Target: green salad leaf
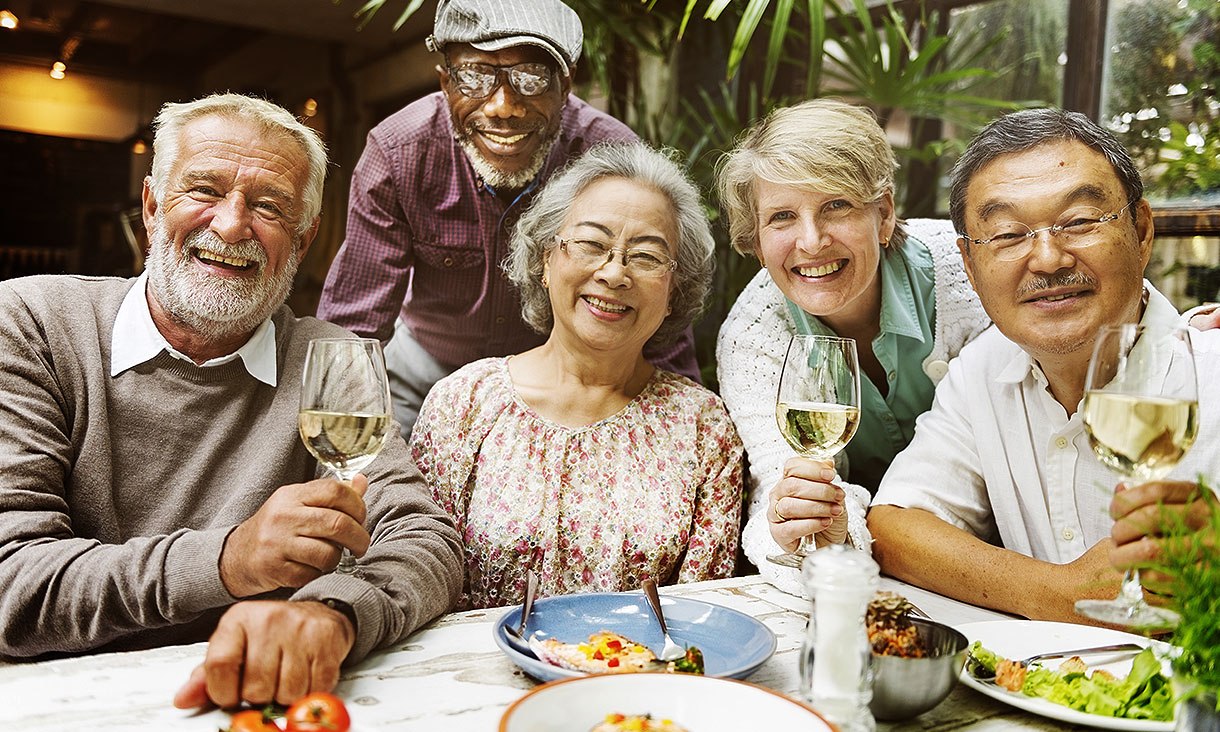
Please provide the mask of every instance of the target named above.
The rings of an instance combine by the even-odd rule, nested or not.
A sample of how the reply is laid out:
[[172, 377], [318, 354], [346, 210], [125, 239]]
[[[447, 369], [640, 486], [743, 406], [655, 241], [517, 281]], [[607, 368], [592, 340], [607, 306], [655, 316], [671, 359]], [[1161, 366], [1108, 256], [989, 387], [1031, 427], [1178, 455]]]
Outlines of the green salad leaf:
[[[1074, 672], [1062, 672], [1045, 668], [1035, 663], [1028, 670], [1020, 692], [1031, 697], [1037, 697], [1087, 713], [1115, 717], [1164, 721], [1173, 720], [1173, 696], [1169, 679], [1162, 673], [1161, 664], [1151, 649], [1145, 649], [1134, 658], [1131, 672], [1124, 678], [1108, 678], [1105, 674]], [[980, 646], [977, 650], [972, 648], [970, 654], [984, 664], [1000, 657]]]

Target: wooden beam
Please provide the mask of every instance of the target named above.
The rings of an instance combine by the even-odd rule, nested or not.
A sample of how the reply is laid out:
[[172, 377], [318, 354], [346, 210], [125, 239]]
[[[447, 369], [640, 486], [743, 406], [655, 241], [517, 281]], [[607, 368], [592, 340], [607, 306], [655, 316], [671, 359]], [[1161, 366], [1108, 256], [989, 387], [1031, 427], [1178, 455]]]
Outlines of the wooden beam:
[[1064, 83], [1062, 105], [1064, 109], [1078, 111], [1095, 121], [1099, 121], [1105, 50], [1105, 35], [1108, 11], [1108, 0], [1070, 0], [1068, 12], [1067, 49], [1067, 61], [1064, 71]]

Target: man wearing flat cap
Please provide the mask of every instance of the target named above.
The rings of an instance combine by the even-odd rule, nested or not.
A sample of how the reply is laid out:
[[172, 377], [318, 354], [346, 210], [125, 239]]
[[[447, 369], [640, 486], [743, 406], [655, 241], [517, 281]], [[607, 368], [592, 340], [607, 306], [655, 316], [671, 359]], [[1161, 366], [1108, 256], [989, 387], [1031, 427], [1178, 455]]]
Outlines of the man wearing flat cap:
[[[437, 69], [441, 89], [393, 114], [370, 132], [362, 158], [353, 172], [345, 242], [330, 268], [317, 315], [365, 336], [391, 340], [385, 351], [398, 422], [408, 437], [425, 395], [436, 381], [464, 364], [486, 357], [518, 353], [542, 344], [543, 337], [522, 322], [520, 299], [500, 270], [514, 223], [550, 175], [600, 141], [637, 141], [628, 127], [569, 94], [574, 70], [582, 48], [582, 26], [576, 12], [558, 0], [440, 0], [428, 48], [444, 55]], [[660, 367], [697, 379], [693, 340], [689, 330], [677, 344], [645, 355]]]

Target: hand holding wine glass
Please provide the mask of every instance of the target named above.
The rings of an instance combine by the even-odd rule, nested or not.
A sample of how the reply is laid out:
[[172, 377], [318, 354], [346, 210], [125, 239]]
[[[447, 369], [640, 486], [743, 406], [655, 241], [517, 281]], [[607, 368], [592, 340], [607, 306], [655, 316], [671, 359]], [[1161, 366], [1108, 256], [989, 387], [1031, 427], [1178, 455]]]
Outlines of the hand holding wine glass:
[[[815, 335], [796, 335], [791, 338], [782, 369], [776, 404], [776, 417], [780, 432], [800, 457], [815, 460], [830, 459], [845, 447], [855, 433], [859, 420], [860, 388], [855, 339]], [[806, 535], [795, 552], [768, 557], [771, 562], [797, 568], [812, 543], [812, 535]], [[774, 510], [782, 521], [792, 517], [779, 514], [777, 501]]]
[[[353, 478], [373, 461], [383, 446], [392, 423], [388, 382], [380, 343], [374, 339], [341, 338], [337, 339], [315, 339], [310, 342], [303, 374], [299, 419], [299, 431], [306, 447], [322, 464], [331, 469], [342, 482], [350, 484]], [[345, 547], [336, 573], [357, 574], [355, 559]]]
[[[1141, 481], [1157, 480], [1166, 476], [1179, 462], [1195, 441], [1198, 426], [1196, 373], [1188, 330], [1176, 327], [1160, 328], [1126, 324], [1103, 327], [1096, 342], [1086, 382], [1083, 417], [1091, 448], [1101, 462], [1121, 475]], [[1079, 600], [1075, 606], [1078, 613], [1113, 624], [1159, 628], [1170, 627], [1177, 621], [1174, 612], [1148, 605], [1144, 600], [1138, 570], [1129, 570], [1124, 576], [1119, 596], [1113, 600]]]

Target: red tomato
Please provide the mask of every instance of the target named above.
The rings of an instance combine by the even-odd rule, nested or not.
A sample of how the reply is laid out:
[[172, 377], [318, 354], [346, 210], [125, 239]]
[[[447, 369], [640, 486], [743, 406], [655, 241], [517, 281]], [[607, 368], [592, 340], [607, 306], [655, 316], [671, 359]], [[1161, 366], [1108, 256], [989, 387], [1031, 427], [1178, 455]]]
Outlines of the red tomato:
[[229, 732], [280, 732], [278, 727], [265, 718], [262, 710], [244, 710], [232, 715]]
[[286, 729], [290, 732], [347, 732], [350, 727], [350, 717], [342, 700], [332, 694], [321, 692], [315, 692], [302, 697], [288, 709], [285, 716], [287, 723]]

